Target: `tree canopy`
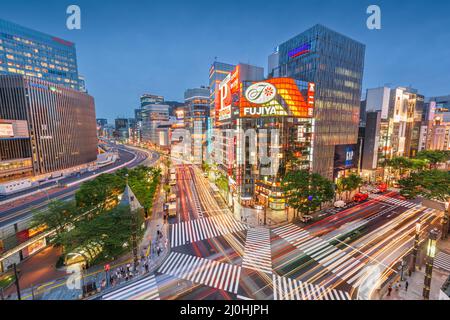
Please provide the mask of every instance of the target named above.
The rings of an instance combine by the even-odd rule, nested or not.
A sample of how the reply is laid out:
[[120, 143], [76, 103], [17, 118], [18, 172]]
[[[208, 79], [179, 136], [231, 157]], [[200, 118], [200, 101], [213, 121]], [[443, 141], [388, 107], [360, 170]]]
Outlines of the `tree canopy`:
[[324, 202], [331, 201], [334, 196], [334, 192], [333, 185], [330, 181], [315, 173], [311, 173], [308, 171], [303, 170], [301, 171], [294, 171], [288, 172], [282, 181], [281, 185], [286, 197], [287, 204], [291, 207], [295, 209], [298, 215], [299, 211], [303, 215], [317, 210]]

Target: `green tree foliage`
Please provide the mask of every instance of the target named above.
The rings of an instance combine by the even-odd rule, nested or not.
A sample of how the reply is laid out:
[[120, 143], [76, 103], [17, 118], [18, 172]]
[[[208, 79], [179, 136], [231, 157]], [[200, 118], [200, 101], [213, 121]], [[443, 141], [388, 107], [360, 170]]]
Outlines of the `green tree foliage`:
[[283, 191], [285, 194], [288, 205], [296, 210], [296, 214], [300, 213], [304, 215], [317, 210], [324, 202], [331, 201], [334, 196], [334, 191], [332, 183], [318, 174], [307, 172], [309, 171], [292, 171], [286, 174], [281, 184]]
[[62, 237], [62, 242], [68, 252], [81, 254], [87, 262], [91, 264], [97, 262], [114, 259], [116, 258], [131, 248], [132, 234], [132, 213], [138, 216], [136, 228], [137, 226], [138, 238], [142, 236], [143, 231], [141, 227], [144, 220], [142, 209], [135, 212], [130, 212], [129, 207], [121, 205], [109, 211], [90, 218], [82, 219], [77, 221], [74, 228], [67, 232]]
[[92, 262], [96, 259], [112, 259], [130, 248], [131, 226], [131, 213], [121, 206], [117, 206], [119, 196], [123, 193], [127, 179], [130, 186], [137, 199], [145, 209], [133, 214], [138, 214], [138, 225], [142, 225], [145, 212], [151, 212], [154, 196], [157, 190], [162, 172], [158, 169], [141, 166], [131, 170], [124, 168], [113, 174], [104, 174], [91, 181], [83, 183], [75, 196], [76, 202], [54, 202], [49, 205], [49, 210], [37, 213], [33, 216], [33, 226], [40, 226], [45, 225], [50, 229], [56, 229], [57, 233], [54, 242], [63, 246], [66, 253], [75, 252], [83, 255], [86, 261]]
[[416, 159], [419, 159], [427, 161], [429, 165], [430, 170], [434, 168], [435, 169], [437, 168], [438, 164], [446, 162], [450, 160], [450, 152], [448, 151], [443, 151], [426, 150], [419, 152], [416, 157]]
[[81, 212], [76, 206], [74, 201], [63, 202], [58, 200], [50, 203], [47, 210], [40, 211], [34, 213], [31, 223], [31, 228], [45, 226], [48, 230], [56, 229], [56, 236], [54, 239], [54, 243], [58, 245], [60, 244], [60, 238], [66, 227], [72, 224], [75, 220], [79, 216]]
[[363, 183], [363, 180], [359, 175], [353, 174], [350, 175], [342, 178], [338, 180], [336, 188], [339, 194], [341, 194], [346, 191], [346, 199], [349, 200], [350, 194], [352, 192], [361, 187]]
[[108, 203], [108, 201], [115, 200], [117, 201], [117, 197], [122, 193], [125, 187], [125, 179], [116, 173], [114, 174], [103, 174], [90, 181], [84, 182], [76, 193], [75, 196], [77, 208], [91, 208], [99, 206], [101, 210], [106, 210]]
[[410, 177], [400, 180], [399, 183], [401, 187], [401, 194], [410, 199], [418, 196], [422, 196], [428, 199], [446, 202], [450, 197], [450, 173], [447, 171], [431, 170], [429, 171], [422, 171], [417, 173], [413, 173]]

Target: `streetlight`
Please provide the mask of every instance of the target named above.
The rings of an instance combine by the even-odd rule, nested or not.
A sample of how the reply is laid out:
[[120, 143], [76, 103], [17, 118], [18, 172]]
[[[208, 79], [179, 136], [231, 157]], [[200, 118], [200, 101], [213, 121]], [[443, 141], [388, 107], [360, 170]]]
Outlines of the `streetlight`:
[[436, 243], [438, 236], [438, 231], [434, 228], [430, 233], [427, 245], [427, 252], [426, 250], [427, 257], [424, 283], [423, 296], [424, 300], [429, 300], [431, 287], [432, 274], [435, 254], [436, 254]]
[[421, 224], [419, 220], [416, 224], [415, 231], [415, 240], [414, 244], [412, 260], [410, 270], [411, 273], [416, 271], [416, 265], [418, 252], [419, 248], [420, 234], [421, 228]]

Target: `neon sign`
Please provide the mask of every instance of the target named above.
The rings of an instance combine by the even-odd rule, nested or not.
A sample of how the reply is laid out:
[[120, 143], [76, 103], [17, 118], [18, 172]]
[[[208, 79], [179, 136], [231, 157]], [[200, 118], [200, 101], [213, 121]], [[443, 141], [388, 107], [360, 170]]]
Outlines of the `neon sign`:
[[304, 44], [288, 52], [288, 56], [291, 58], [295, 58], [308, 53], [310, 52], [311, 46], [308, 42], [307, 44]]

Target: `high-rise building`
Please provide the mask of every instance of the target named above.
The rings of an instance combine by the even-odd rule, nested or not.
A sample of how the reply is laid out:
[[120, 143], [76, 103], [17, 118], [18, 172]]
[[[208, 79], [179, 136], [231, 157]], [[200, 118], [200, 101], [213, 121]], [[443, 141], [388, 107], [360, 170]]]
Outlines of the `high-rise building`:
[[235, 212], [239, 212], [239, 206], [246, 206], [257, 203], [261, 203], [274, 210], [282, 210], [286, 208], [284, 195], [281, 188], [281, 180], [287, 172], [292, 170], [311, 169], [313, 155], [314, 121], [313, 117], [315, 84], [291, 78], [273, 78], [265, 79], [263, 68], [240, 63], [218, 86], [216, 97], [216, 124], [213, 139], [213, 162], [228, 182], [228, 203], [235, 205]]
[[367, 89], [366, 112], [381, 112], [380, 130], [379, 135], [380, 139], [379, 144], [378, 161], [382, 162], [393, 157], [405, 156], [406, 157], [414, 157], [419, 150], [420, 131], [423, 118], [424, 106], [424, 97], [418, 93], [416, 89], [399, 87], [393, 89], [386, 87]]
[[[336, 166], [334, 162], [337, 147], [345, 145], [353, 145], [357, 143], [359, 122], [360, 105], [365, 53], [365, 45], [321, 25], [316, 25], [308, 30], [279, 45], [276, 52], [269, 57], [269, 76], [276, 77], [289, 77], [315, 83], [317, 88], [314, 114], [315, 122], [314, 157], [311, 170], [329, 178], [333, 177]], [[356, 159], [351, 159], [355, 163]]]
[[218, 92], [219, 85], [237, 66], [226, 63], [214, 61], [210, 68], [209, 73], [210, 100], [210, 108], [209, 117], [207, 120], [206, 145], [207, 153], [207, 158], [209, 159], [213, 150], [212, 144], [213, 132], [213, 128], [215, 127], [216, 111], [216, 96]]
[[433, 97], [430, 102], [425, 103], [425, 110], [420, 134], [419, 151], [426, 150], [450, 150], [450, 116], [449, 109], [450, 105], [448, 101], [445, 105], [445, 100], [438, 103]]
[[169, 123], [169, 106], [165, 104], [148, 104], [141, 109], [142, 123], [142, 140], [159, 146], [165, 145], [168, 139], [169, 130], [167, 126]]
[[84, 79], [80, 79], [78, 72], [76, 52], [75, 44], [71, 42], [37, 31], [0, 19], [0, 75], [11, 74], [23, 75], [32, 77], [47, 81], [80, 91], [86, 91], [84, 85]]
[[11, 75], [1, 75], [0, 81], [0, 180], [7, 181], [25, 177], [43, 175], [96, 161], [97, 156], [97, 141], [94, 99], [87, 94], [45, 81], [25, 76]]
[[115, 135], [117, 138], [124, 139], [128, 139], [129, 137], [129, 119], [127, 118], [116, 118], [115, 121]]
[[148, 105], [156, 104], [160, 104], [164, 103], [164, 98], [165, 97], [151, 94], [143, 94], [140, 99], [141, 108], [142, 108]]
[[187, 130], [189, 130], [191, 141], [191, 159], [194, 164], [201, 165], [205, 157], [206, 147], [206, 128], [210, 110], [210, 88], [203, 86], [199, 88], [187, 89], [184, 94], [185, 104], [186, 105], [185, 110], [184, 122]]

